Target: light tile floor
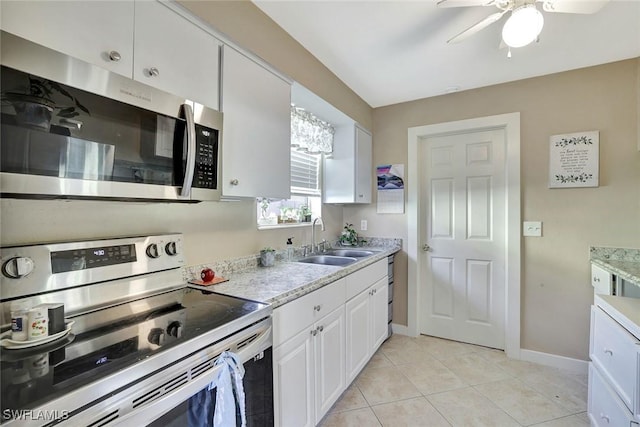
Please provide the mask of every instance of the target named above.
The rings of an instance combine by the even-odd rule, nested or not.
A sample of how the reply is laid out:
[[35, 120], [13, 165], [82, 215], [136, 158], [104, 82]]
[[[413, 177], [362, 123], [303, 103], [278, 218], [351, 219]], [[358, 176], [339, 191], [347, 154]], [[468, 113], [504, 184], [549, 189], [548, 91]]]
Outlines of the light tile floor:
[[491, 426], [588, 427], [587, 408], [587, 374], [579, 375], [528, 362], [508, 359], [502, 351], [426, 336], [412, 338], [400, 335], [394, 335], [385, 342], [349, 388], [344, 393], [321, 423], [321, 427], [428, 426]]

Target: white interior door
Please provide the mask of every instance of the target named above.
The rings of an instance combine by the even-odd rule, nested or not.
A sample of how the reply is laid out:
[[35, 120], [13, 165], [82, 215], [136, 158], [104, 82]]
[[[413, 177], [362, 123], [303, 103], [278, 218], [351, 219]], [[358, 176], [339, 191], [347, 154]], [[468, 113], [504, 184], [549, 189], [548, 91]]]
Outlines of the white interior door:
[[497, 129], [429, 137], [422, 140], [422, 165], [419, 221], [422, 221], [422, 252], [417, 255], [423, 257], [421, 274], [422, 318], [420, 333], [501, 349], [505, 348], [505, 298], [506, 280], [505, 269], [507, 224], [505, 211], [505, 129]]

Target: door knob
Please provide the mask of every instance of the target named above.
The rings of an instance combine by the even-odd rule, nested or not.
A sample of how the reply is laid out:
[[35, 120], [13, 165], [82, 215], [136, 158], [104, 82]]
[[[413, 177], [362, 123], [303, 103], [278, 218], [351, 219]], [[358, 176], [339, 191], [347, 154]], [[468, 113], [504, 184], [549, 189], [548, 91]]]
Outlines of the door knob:
[[431, 249], [431, 248], [428, 244], [424, 244], [422, 247], [422, 250], [426, 252], [430, 251]]

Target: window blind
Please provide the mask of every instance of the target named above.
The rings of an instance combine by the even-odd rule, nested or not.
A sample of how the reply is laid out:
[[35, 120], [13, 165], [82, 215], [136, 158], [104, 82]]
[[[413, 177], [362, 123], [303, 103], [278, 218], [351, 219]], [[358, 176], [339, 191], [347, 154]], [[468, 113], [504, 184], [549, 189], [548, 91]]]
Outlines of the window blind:
[[320, 175], [320, 165], [321, 155], [302, 152], [292, 148], [291, 151], [291, 192], [294, 194], [312, 195], [317, 196], [321, 195], [319, 173]]

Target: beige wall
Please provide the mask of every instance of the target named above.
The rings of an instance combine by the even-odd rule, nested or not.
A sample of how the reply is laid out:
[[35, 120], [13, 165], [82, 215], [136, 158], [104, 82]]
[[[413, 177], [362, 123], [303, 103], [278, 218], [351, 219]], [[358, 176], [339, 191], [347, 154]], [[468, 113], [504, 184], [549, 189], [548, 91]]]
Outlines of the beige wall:
[[[640, 153], [638, 149], [638, 115], [637, 79], [639, 59], [620, 62], [380, 108], [374, 109], [374, 164], [407, 163], [407, 128], [416, 126], [514, 112], [521, 112], [522, 219], [543, 221], [543, 238], [522, 238], [522, 311], [521, 348], [583, 359], [588, 359], [589, 307], [592, 302], [593, 290], [590, 285], [589, 246], [640, 247]], [[600, 130], [600, 187], [580, 189], [548, 189], [549, 135], [587, 130]], [[407, 237], [406, 215], [376, 215], [373, 205], [361, 208], [349, 207], [344, 211], [345, 220], [359, 224], [359, 219], [369, 219], [369, 234]], [[397, 322], [406, 322], [406, 279], [399, 281], [393, 314]], [[406, 274], [406, 260], [402, 260], [402, 274]]]

